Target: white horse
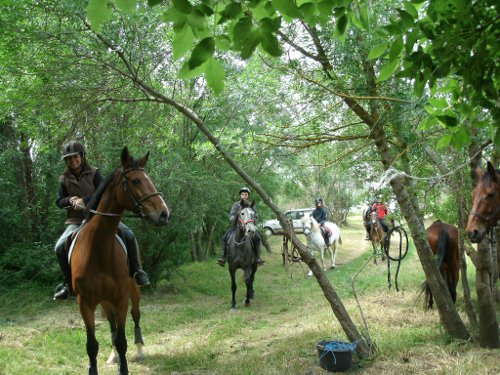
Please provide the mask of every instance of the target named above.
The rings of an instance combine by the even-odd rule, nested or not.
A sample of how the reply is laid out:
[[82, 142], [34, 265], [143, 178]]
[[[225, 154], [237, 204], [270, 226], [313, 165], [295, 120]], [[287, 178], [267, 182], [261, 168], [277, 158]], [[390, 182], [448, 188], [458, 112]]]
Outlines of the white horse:
[[[324, 258], [324, 253], [325, 249], [331, 254], [331, 269], [336, 268], [336, 255], [337, 245], [341, 244], [340, 228], [335, 224], [331, 222], [325, 222], [325, 226], [330, 230], [329, 243], [325, 244], [324, 238], [319, 223], [311, 216], [305, 216], [301, 218], [304, 235], [306, 236], [309, 249], [315, 248], [319, 251], [322, 265], [325, 272], [326, 268]], [[311, 276], [313, 272], [309, 271], [309, 276]]]

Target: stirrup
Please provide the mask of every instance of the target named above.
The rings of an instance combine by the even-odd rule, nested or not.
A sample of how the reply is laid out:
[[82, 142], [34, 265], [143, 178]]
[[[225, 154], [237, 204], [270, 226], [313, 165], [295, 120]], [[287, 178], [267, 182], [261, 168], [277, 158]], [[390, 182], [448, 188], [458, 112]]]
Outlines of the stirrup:
[[217, 264], [221, 266], [222, 267], [224, 267], [226, 262], [226, 259], [223, 257], [222, 257], [217, 260]]
[[136, 272], [133, 277], [135, 282], [139, 287], [146, 286], [150, 284], [149, 279], [147, 275], [143, 270], [140, 270]]
[[61, 284], [56, 288], [56, 292], [53, 297], [53, 300], [66, 300], [69, 298], [70, 292], [69, 286], [66, 284]]

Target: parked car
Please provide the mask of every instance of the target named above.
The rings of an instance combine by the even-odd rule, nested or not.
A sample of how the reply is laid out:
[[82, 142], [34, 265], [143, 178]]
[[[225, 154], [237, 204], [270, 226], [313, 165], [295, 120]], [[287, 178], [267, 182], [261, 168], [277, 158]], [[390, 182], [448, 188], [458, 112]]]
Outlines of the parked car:
[[[292, 220], [294, 231], [297, 233], [302, 233], [303, 231], [301, 220], [302, 216], [310, 215], [315, 208], [303, 208], [301, 209], [291, 209], [284, 212], [285, 216], [288, 220]], [[280, 234], [284, 232], [284, 231], [277, 219], [274, 219], [265, 221], [263, 225], [264, 231], [266, 235]]]

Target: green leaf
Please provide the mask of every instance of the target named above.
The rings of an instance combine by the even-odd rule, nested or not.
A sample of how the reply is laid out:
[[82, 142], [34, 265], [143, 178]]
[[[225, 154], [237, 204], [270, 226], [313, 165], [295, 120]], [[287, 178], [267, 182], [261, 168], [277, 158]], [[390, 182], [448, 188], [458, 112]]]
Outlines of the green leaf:
[[389, 54], [389, 59], [392, 60], [399, 57], [404, 46], [402, 37], [398, 37], [392, 44]]
[[371, 49], [369, 54], [368, 57], [369, 60], [375, 59], [380, 57], [384, 54], [387, 49], [387, 43], [382, 43], [375, 46]]
[[187, 23], [194, 29], [203, 30], [207, 28], [206, 18], [205, 18], [204, 14], [197, 10], [193, 10], [187, 17]]
[[446, 100], [442, 98], [428, 98], [428, 102], [434, 107], [437, 109], [443, 109], [448, 107], [448, 104]]
[[104, 1], [100, 0], [89, 0], [87, 8], [87, 15], [89, 19], [92, 29], [97, 32], [100, 32], [102, 24], [106, 23], [110, 21], [112, 12], [110, 8], [108, 7], [108, 3]]
[[137, 1], [135, 0], [115, 0], [118, 8], [126, 12], [130, 12], [134, 10], [137, 4]]
[[199, 66], [213, 56], [215, 49], [215, 43], [213, 37], [209, 37], [202, 40], [197, 44], [193, 50], [190, 58], [188, 63], [189, 65], [189, 69], [192, 70]]
[[234, 19], [238, 17], [242, 12], [242, 8], [241, 4], [232, 2], [228, 5], [225, 8], [221, 13], [221, 17], [217, 24], [221, 24], [231, 19]]
[[458, 121], [456, 117], [455, 116], [447, 115], [439, 115], [437, 116], [436, 116], [440, 122], [441, 122], [448, 127], [454, 127], [458, 125]]
[[418, 19], [418, 12], [414, 5], [408, 2], [405, 2], [403, 5], [407, 13], [411, 15], [414, 19]]
[[299, 18], [301, 17], [301, 13], [294, 0], [272, 0], [272, 4], [276, 10], [277, 10], [282, 14], [288, 16], [292, 18]]
[[163, 0], [148, 0], [148, 4], [151, 8], [152, 7], [159, 4], [163, 2]]
[[394, 73], [397, 69], [399, 64], [399, 59], [393, 59], [395, 60], [390, 60], [383, 65], [377, 78], [378, 83], [379, 82], [384, 81], [390, 78]]
[[175, 24], [179, 23], [183, 23], [186, 21], [187, 15], [181, 12], [177, 9], [173, 7], [169, 7], [162, 15], [162, 20], [166, 22], [171, 22]]
[[186, 52], [190, 50], [194, 43], [195, 39], [192, 29], [186, 23], [183, 28], [179, 31], [175, 33], [173, 44], [173, 54], [174, 60], [177, 60], [186, 54]]
[[242, 17], [234, 26], [232, 32], [232, 37], [235, 44], [235, 49], [240, 50], [243, 46], [245, 40], [249, 38], [251, 34], [252, 30], [252, 21], [250, 17]]
[[452, 134], [445, 134], [438, 142], [436, 146], [436, 147], [438, 150], [446, 147], [449, 146], [450, 143], [452, 138]]
[[262, 32], [260, 40], [263, 49], [273, 57], [277, 57], [281, 56], [283, 52], [282, 51], [280, 46], [278, 40], [274, 34]]
[[345, 32], [347, 27], [348, 21], [348, 19], [346, 15], [344, 14], [338, 19], [337, 24], [337, 31], [338, 31], [340, 35], [344, 35]]
[[307, 23], [311, 24], [315, 24], [316, 22], [315, 15], [316, 17], [316, 8], [315, 4], [308, 2], [300, 6], [299, 8], [303, 16], [303, 18]]
[[222, 92], [224, 88], [225, 74], [225, 70], [223, 66], [219, 61], [212, 57], [203, 65], [205, 70], [205, 78], [209, 87], [213, 90], [216, 95]]
[[251, 33], [250, 34], [246, 40], [241, 51], [241, 57], [246, 60], [247, 59], [251, 56], [259, 44], [260, 42], [260, 33], [256, 31], [255, 31]]
[[204, 72], [204, 68], [203, 64], [199, 66], [194, 69], [190, 69], [189, 66], [189, 61], [186, 61], [181, 68], [178, 73], [178, 77], [185, 80], [193, 79], [203, 74]]
[[429, 117], [424, 117], [420, 122], [417, 128], [418, 131], [424, 131], [429, 130], [432, 126], [432, 122], [428, 120], [431, 118]]
[[223, 51], [227, 51], [229, 50], [231, 45], [231, 41], [227, 35], [219, 35], [215, 37], [215, 45], [218, 50]]
[[173, 0], [173, 4], [175, 8], [179, 10], [181, 12], [187, 14], [191, 13], [193, 7], [189, 1], [187, 0]]

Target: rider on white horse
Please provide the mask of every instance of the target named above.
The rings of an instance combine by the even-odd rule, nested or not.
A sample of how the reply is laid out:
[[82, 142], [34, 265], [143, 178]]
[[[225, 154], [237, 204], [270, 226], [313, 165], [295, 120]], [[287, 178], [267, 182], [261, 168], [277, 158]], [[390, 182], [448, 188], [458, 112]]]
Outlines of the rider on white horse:
[[315, 206], [317, 207], [313, 210], [312, 214], [313, 218], [317, 221], [321, 228], [325, 243], [325, 244], [329, 244], [329, 233], [328, 229], [324, 226], [325, 223], [328, 219], [328, 212], [326, 208], [324, 207], [323, 200], [321, 197], [317, 197], [315, 201]]

